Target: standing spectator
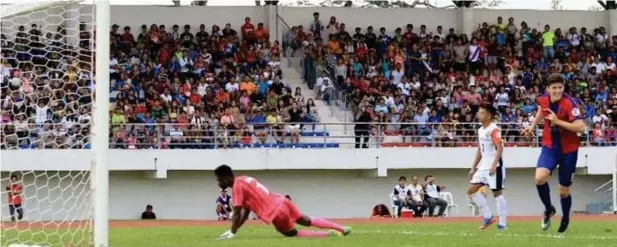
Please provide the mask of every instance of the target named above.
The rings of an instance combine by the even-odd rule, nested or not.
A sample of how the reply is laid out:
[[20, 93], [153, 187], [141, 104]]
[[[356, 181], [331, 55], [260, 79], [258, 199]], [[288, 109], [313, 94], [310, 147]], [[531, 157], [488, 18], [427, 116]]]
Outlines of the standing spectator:
[[245, 25], [244, 23], [241, 27], [241, 31], [243, 40], [246, 40], [248, 44], [253, 44], [256, 40], [255, 30], [255, 26], [251, 23], [251, 21], [250, 17], [245, 17]]
[[294, 101], [291, 105], [291, 107], [286, 114], [287, 118], [286, 120], [290, 123], [289, 126], [289, 131], [291, 143], [299, 143], [300, 132], [302, 127], [299, 123], [302, 122], [304, 116], [302, 115], [304, 114], [301, 108], [298, 107], [298, 103]]
[[[321, 33], [324, 29], [324, 25], [323, 24], [320, 20], [320, 16], [319, 12], [314, 12], [313, 15], [314, 19], [310, 24], [309, 29], [312, 33], [315, 38], [321, 38]], [[330, 26], [329, 24], [328, 27]]]
[[13, 174], [10, 177], [10, 182], [6, 189], [8, 196], [8, 200], [9, 210], [12, 222], [16, 221], [15, 212], [17, 212], [17, 220], [22, 220], [24, 213], [22, 206], [22, 190], [23, 188], [21, 182], [17, 176]]
[[369, 111], [369, 108], [366, 108], [360, 115], [356, 121], [356, 123], [354, 127], [355, 137], [355, 148], [359, 149], [362, 145], [362, 148], [368, 148], [369, 135], [370, 131], [370, 122], [372, 121], [372, 117]]
[[555, 53], [554, 49], [555, 39], [556, 41], [555, 33], [550, 29], [550, 25], [545, 25], [544, 30], [542, 34], [542, 40], [544, 55], [545, 59], [550, 61], [554, 57], [554, 53]]
[[442, 217], [444, 213], [447, 208], [447, 202], [439, 197], [439, 192], [445, 188], [444, 184], [440, 186], [435, 184], [435, 177], [431, 175], [426, 175], [423, 187], [426, 192], [425, 199], [428, 204], [429, 216], [433, 217], [434, 210], [436, 206], [439, 206], [439, 213], [434, 217]]

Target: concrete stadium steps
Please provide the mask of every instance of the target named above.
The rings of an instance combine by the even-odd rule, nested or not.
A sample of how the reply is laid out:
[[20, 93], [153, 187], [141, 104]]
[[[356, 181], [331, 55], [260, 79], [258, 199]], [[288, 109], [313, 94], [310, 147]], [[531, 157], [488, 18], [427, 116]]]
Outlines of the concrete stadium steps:
[[[331, 112], [331, 108], [322, 100], [317, 100], [317, 95], [315, 90], [311, 90], [303, 80], [301, 73], [300, 75], [301, 67], [301, 59], [297, 57], [293, 57], [291, 58], [281, 58], [281, 68], [284, 78], [284, 83], [290, 86], [294, 91], [296, 87], [301, 88], [305, 99], [311, 98], [314, 100], [321, 123], [343, 123]], [[317, 124], [315, 128], [316, 131], [327, 131], [331, 136], [327, 138], [327, 142], [332, 143], [351, 143], [352, 137], [349, 131], [346, 133], [344, 125], [321, 125]], [[310, 131], [311, 126], [304, 126], [305, 131]]]
[[613, 209], [612, 202], [606, 201], [607, 202], [594, 203], [590, 203], [586, 205], [586, 212], [590, 214], [611, 214], [613, 213], [615, 209]]

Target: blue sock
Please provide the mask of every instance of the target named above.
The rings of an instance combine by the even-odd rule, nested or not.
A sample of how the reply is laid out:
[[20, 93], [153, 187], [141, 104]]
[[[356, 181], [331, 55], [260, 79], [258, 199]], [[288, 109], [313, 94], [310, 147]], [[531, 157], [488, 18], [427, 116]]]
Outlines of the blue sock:
[[562, 220], [564, 219], [568, 220], [570, 215], [570, 212], [572, 204], [572, 199], [571, 195], [566, 196], [568, 197], [562, 198], [561, 198], [562, 216]]
[[550, 191], [549, 184], [547, 183], [542, 184], [544, 185], [536, 185], [538, 192], [538, 194], [541, 200], [545, 207], [545, 211], [547, 211], [551, 210], [552, 205], [550, 195]]

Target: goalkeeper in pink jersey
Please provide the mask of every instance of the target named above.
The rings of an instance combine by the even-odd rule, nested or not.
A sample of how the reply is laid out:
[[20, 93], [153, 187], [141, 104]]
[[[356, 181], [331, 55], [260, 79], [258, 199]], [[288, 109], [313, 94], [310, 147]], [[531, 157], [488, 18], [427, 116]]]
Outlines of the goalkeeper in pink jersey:
[[[234, 238], [238, 230], [248, 218], [251, 210], [265, 223], [274, 225], [275, 229], [286, 237], [310, 237], [317, 238], [322, 237], [347, 235], [351, 232], [351, 228], [336, 224], [322, 218], [310, 217], [302, 214], [290, 200], [286, 200], [284, 196], [276, 193], [270, 192], [267, 188], [252, 177], [243, 176], [235, 177], [231, 168], [226, 165], [221, 165], [215, 169], [214, 173], [221, 189], [232, 188], [232, 202], [233, 212], [231, 229], [221, 235], [219, 239], [229, 239]], [[312, 226], [323, 229], [330, 229], [326, 231], [296, 230], [295, 224], [299, 224], [305, 226]]]

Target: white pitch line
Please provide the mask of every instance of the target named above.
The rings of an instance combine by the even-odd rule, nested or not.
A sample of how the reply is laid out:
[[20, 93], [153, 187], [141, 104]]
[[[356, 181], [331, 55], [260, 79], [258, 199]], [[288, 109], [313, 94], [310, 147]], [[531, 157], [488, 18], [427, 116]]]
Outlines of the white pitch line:
[[[582, 236], [572, 235], [548, 234], [544, 234], [540, 233], [536, 234], [523, 234], [503, 232], [504, 233], [495, 233], [495, 236], [500, 237], [523, 238], [539, 238], [556, 239], [567, 238], [571, 239], [592, 240], [617, 240], [617, 236], [614, 237], [610, 236], [600, 236], [586, 235]], [[385, 233], [401, 234], [421, 236], [435, 236], [458, 237], [479, 237], [479, 234], [463, 232], [456, 233], [450, 232], [435, 232], [401, 231], [382, 231], [378, 230], [374, 231], [367, 231], [357, 230], [351, 232], [354, 233], [378, 234]]]

